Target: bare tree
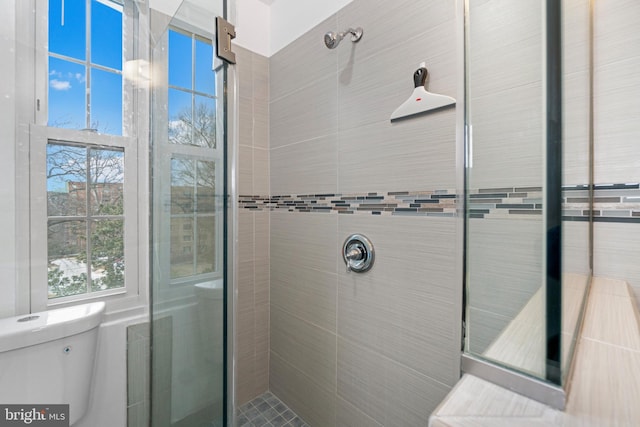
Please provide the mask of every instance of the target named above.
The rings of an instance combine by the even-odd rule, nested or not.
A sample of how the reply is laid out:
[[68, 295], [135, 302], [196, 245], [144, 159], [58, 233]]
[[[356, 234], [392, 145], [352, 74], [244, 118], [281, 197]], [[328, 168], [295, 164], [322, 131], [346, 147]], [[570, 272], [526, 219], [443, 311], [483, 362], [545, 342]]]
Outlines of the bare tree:
[[[48, 232], [49, 282], [50, 295], [61, 296], [86, 292], [89, 280], [93, 290], [124, 286], [124, 235], [123, 219], [112, 218], [123, 215], [124, 153], [120, 150], [101, 147], [89, 147], [70, 144], [50, 143], [47, 148], [48, 216], [57, 218], [49, 220]], [[60, 261], [67, 258], [88, 265], [87, 272], [69, 277], [59, 270]], [[76, 217], [71, 220], [64, 217]], [[97, 271], [103, 272], [98, 277]]]
[[211, 148], [216, 148], [216, 118], [215, 111], [205, 103], [201, 102], [196, 104], [194, 110], [189, 107], [184, 109], [174, 117], [170, 118], [169, 127], [169, 142], [182, 145], [193, 145]]

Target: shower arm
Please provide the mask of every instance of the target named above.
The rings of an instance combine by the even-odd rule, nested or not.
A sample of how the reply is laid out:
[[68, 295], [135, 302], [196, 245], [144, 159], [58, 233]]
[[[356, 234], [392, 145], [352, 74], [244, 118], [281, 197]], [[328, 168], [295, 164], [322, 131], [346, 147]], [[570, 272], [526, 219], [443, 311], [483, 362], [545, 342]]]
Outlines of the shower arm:
[[355, 42], [359, 41], [362, 36], [363, 32], [362, 28], [359, 27], [355, 29], [351, 28], [349, 28], [342, 32], [338, 33], [338, 38], [342, 39], [348, 34], [352, 34], [351, 42]]
[[326, 46], [330, 49], [334, 49], [339, 45], [341, 41], [346, 35], [350, 34], [352, 35], [351, 40], [353, 43], [358, 42], [361, 38], [363, 34], [363, 30], [361, 27], [355, 28], [357, 29], [350, 28], [344, 31], [337, 33], [331, 32], [327, 32], [324, 36], [324, 41]]

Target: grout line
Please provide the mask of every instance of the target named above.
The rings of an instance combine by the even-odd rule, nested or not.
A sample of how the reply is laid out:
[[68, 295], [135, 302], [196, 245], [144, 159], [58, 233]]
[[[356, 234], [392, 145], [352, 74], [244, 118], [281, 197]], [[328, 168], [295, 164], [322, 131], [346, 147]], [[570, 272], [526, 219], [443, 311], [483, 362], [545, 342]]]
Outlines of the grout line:
[[621, 350], [628, 351], [628, 352], [640, 355], [640, 350], [634, 349], [621, 345], [588, 337], [586, 336], [582, 336], [581, 339], [585, 341], [589, 341], [593, 343], [600, 344], [606, 346], [612, 347]]

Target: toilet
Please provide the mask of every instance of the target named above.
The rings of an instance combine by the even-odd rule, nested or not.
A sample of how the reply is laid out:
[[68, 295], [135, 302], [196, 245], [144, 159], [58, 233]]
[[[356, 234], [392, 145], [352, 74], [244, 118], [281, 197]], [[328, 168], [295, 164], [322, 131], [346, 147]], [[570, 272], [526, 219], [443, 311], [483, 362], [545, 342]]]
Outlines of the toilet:
[[223, 330], [224, 320], [224, 281], [219, 279], [195, 284], [195, 295], [197, 299], [197, 311], [199, 339], [203, 346], [201, 372], [208, 374], [201, 376], [202, 381], [203, 393], [208, 403], [213, 402], [217, 409], [222, 408], [223, 395], [224, 347], [224, 334]]
[[0, 319], [0, 400], [1, 404], [40, 405], [69, 404], [69, 421], [72, 426], [85, 415], [89, 403], [99, 327], [105, 310], [105, 302], [97, 302], [8, 318]]
[[223, 280], [219, 279], [195, 284], [195, 295], [197, 299], [197, 314], [201, 339], [204, 344], [204, 352], [206, 360], [216, 363], [222, 363], [223, 359], [223, 334], [224, 310], [223, 299], [224, 295]]

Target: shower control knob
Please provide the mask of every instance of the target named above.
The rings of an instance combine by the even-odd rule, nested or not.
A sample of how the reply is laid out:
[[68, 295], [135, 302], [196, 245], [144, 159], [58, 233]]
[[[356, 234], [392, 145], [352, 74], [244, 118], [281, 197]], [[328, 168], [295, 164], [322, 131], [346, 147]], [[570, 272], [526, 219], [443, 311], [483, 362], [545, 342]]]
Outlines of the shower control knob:
[[360, 234], [353, 234], [346, 239], [343, 245], [342, 252], [344, 261], [347, 267], [347, 272], [351, 271], [360, 273], [367, 271], [372, 267], [374, 259], [374, 249], [372, 244], [368, 238]]

